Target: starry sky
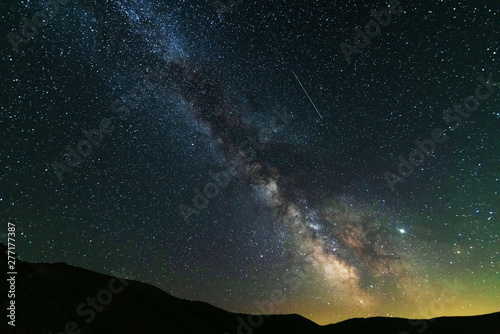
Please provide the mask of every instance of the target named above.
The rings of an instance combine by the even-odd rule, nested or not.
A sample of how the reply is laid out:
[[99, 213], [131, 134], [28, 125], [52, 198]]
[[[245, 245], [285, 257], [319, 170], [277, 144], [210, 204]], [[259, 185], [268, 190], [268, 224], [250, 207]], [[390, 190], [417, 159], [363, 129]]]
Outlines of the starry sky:
[[[100, 272], [148, 282], [177, 297], [205, 301], [232, 312], [298, 313], [320, 324], [367, 316], [427, 317], [491, 313], [500, 310], [499, 260], [500, 242], [500, 62], [500, 3], [496, 1], [342, 1], [239, 1], [77, 0], [46, 3], [45, 12], [37, 1], [3, 1], [1, 10], [0, 119], [0, 202], [2, 221], [17, 224], [16, 246], [20, 259], [32, 262], [62, 262]], [[265, 304], [277, 290], [283, 297], [273, 305]]]

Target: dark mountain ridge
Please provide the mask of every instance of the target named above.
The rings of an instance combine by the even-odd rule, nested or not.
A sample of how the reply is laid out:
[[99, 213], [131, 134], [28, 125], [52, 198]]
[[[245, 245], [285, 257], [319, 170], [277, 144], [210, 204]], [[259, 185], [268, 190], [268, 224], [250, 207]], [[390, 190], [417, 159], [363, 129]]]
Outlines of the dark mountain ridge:
[[[61, 263], [50, 264], [46, 263], [33, 264], [17, 260], [16, 288], [16, 309], [15, 328], [2, 321], [0, 333], [33, 334], [65, 333], [72, 334], [101, 333], [135, 333], [246, 334], [286, 333], [290, 334], [309, 333], [351, 333], [432, 334], [439, 333], [454, 334], [500, 334], [500, 313], [467, 317], [444, 317], [429, 321], [423, 320], [411, 323], [408, 319], [379, 317], [364, 319], [351, 319], [335, 324], [320, 326], [300, 315], [277, 315], [253, 316], [228, 312], [204, 302], [184, 300], [173, 296], [151, 285], [136, 281], [117, 278]], [[8, 307], [7, 292], [9, 288], [5, 279], [0, 282], [0, 302], [4, 310]]]

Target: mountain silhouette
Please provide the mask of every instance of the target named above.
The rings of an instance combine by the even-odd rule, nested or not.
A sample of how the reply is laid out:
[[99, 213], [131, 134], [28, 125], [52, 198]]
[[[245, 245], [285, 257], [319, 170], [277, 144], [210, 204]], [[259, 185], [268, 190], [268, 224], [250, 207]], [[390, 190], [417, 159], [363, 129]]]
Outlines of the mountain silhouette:
[[[62, 263], [42, 263], [34, 264], [16, 260], [15, 303], [16, 308], [15, 327], [8, 325], [4, 319], [0, 326], [0, 333], [13, 334], [58, 334], [62, 333], [75, 334], [125, 333], [144, 334], [150, 333], [195, 334], [300, 334], [332, 333], [339, 334], [421, 334], [500, 334], [500, 312], [486, 315], [466, 317], [441, 317], [432, 321], [420, 320], [410, 322], [408, 319], [379, 317], [364, 319], [351, 319], [335, 324], [321, 326], [299, 315], [269, 315], [261, 316], [232, 313], [203, 302], [186, 300], [175, 297], [151, 285], [137, 281], [119, 278], [94, 272]], [[5, 311], [9, 305], [7, 294], [9, 283], [5, 279], [0, 282], [0, 303]], [[1, 265], [6, 268], [6, 256], [4, 256]]]

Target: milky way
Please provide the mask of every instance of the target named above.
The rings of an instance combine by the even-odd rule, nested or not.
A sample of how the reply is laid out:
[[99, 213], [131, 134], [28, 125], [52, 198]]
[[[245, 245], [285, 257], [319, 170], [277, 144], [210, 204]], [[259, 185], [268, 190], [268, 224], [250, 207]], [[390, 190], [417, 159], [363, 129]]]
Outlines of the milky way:
[[[38, 33], [15, 47], [6, 36], [11, 32], [23, 35], [23, 17], [31, 18], [41, 7], [33, 2], [9, 2], [2, 11], [2, 28], [5, 38], [2, 48], [2, 130], [0, 203], [4, 220], [16, 223], [20, 234], [18, 249], [21, 259], [36, 262], [64, 262], [104, 273], [121, 273], [152, 284], [178, 297], [201, 300], [234, 312], [264, 312], [254, 307], [279, 290], [285, 299], [267, 312], [297, 313], [322, 324], [354, 317], [380, 316], [421, 317], [480, 314], [498, 310], [500, 299], [498, 283], [499, 227], [499, 130], [498, 88], [499, 4], [494, 1], [458, 3], [444, 0], [436, 4], [402, 2], [389, 23], [347, 61], [341, 45], [361, 43], [355, 35], [374, 18], [372, 11], [386, 11], [388, 4], [341, 1], [258, 2], [241, 0], [222, 13], [217, 4], [209, 1], [115, 1], [76, 1], [60, 6]], [[447, 137], [410, 175], [402, 176], [392, 187], [383, 176], [397, 171], [402, 156], [406, 159], [438, 127]], [[491, 94], [458, 128], [449, 127], [450, 107], [474, 93], [481, 77], [492, 79], [480, 89]], [[69, 162], [68, 146], [76, 151], [91, 129], [99, 129], [99, 124], [110, 125], [91, 152], [61, 178], [56, 169]]]

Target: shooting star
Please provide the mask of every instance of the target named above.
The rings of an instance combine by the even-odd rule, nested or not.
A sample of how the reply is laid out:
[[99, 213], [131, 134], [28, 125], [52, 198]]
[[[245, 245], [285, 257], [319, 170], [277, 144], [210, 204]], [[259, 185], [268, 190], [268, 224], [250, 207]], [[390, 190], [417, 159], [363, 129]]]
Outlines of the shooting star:
[[316, 107], [309, 95], [300, 81], [298, 77], [295, 73], [293, 70], [292, 72], [302, 88], [313, 106], [320, 117], [322, 120], [323, 118], [319, 111]]

